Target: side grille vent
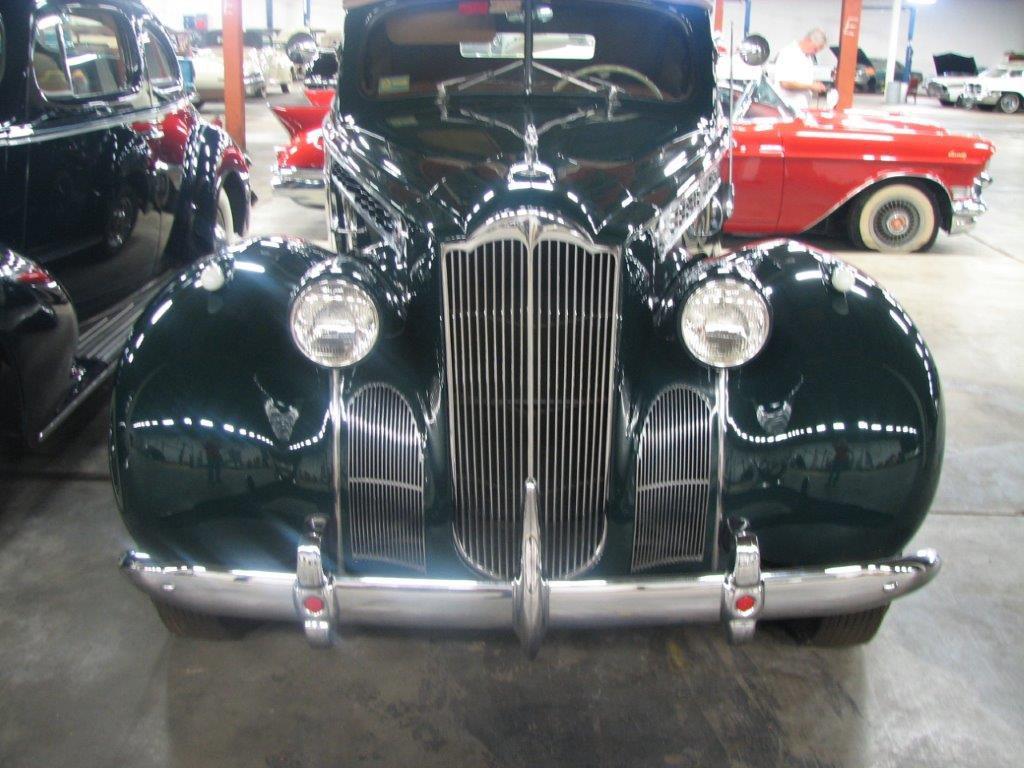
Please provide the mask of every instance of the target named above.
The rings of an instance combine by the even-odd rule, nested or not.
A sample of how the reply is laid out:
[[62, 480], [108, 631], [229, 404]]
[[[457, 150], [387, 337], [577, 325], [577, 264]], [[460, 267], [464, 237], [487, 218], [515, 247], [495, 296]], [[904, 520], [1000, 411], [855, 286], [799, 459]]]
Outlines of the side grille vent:
[[384, 384], [371, 384], [359, 390], [351, 400], [348, 409], [349, 514], [347, 519], [350, 536], [352, 558], [356, 560], [384, 561], [423, 571], [425, 567], [422, 440], [409, 404], [396, 389]]
[[698, 562], [704, 558], [707, 516], [711, 484], [712, 412], [707, 401], [698, 392], [678, 386], [659, 395], [649, 413], [641, 435], [637, 469], [636, 510], [632, 570], [637, 571], [675, 563]]
[[357, 182], [355, 178], [334, 164], [334, 174], [339, 183], [353, 196], [355, 205], [361, 215], [367, 218], [369, 223], [386, 233], [393, 233], [395, 229], [395, 223], [388, 211], [367, 192], [362, 185]]

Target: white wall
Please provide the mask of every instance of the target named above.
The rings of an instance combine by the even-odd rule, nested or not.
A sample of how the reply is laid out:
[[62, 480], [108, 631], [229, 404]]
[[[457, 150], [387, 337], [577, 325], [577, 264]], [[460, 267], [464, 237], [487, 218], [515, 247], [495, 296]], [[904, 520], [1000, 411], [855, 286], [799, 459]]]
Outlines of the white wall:
[[[935, 5], [919, 7], [914, 44], [914, 69], [928, 75], [935, 74], [931, 55], [951, 51], [975, 57], [979, 65], [997, 64], [1007, 50], [1024, 50], [1024, 0], [937, 0]], [[837, 44], [842, 0], [753, 0], [750, 30], [766, 36], [775, 52], [816, 25], [827, 31], [831, 45]], [[887, 57], [892, 0], [865, 0], [862, 20], [861, 47], [872, 59]], [[744, 10], [742, 0], [726, 0], [726, 35], [730, 21], [735, 24], [737, 39], [742, 35]], [[902, 61], [905, 55], [908, 13], [904, 11], [902, 21], [898, 60]]]
[[[210, 29], [220, 29], [221, 23], [222, 3], [218, 0], [143, 0], [166, 27], [178, 30], [183, 28], [184, 15], [208, 14]], [[311, 0], [311, 24], [312, 28], [333, 31], [340, 30], [342, 26], [341, 0]], [[274, 0], [273, 13], [274, 26], [286, 32], [301, 27], [303, 19], [303, 0]], [[242, 0], [243, 28], [265, 28], [267, 21], [265, 0]]]

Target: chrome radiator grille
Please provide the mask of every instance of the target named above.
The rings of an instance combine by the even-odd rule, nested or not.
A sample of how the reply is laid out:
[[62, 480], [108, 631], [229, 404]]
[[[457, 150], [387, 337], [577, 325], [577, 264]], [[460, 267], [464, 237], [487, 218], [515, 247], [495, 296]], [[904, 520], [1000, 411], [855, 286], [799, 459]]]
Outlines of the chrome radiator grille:
[[421, 438], [410, 407], [398, 391], [387, 385], [371, 384], [357, 391], [348, 405], [349, 528], [352, 557], [356, 560], [372, 560], [394, 563], [423, 571], [425, 567], [425, 546], [423, 500], [423, 470]]
[[641, 436], [637, 468], [636, 508], [632, 568], [636, 571], [674, 563], [700, 561], [704, 556], [706, 522], [711, 484], [712, 409], [700, 394], [684, 386], [664, 391], [656, 400], [647, 418]]
[[595, 247], [570, 232], [530, 220], [517, 227], [505, 227], [466, 245], [446, 249], [442, 259], [451, 443], [455, 497], [455, 537], [465, 557], [481, 571], [498, 578], [513, 579], [519, 567], [524, 482], [531, 477], [538, 483], [544, 571], [551, 578], [567, 577], [584, 569], [598, 556], [604, 537], [609, 464], [612, 374], [615, 362], [619, 265], [617, 253]]

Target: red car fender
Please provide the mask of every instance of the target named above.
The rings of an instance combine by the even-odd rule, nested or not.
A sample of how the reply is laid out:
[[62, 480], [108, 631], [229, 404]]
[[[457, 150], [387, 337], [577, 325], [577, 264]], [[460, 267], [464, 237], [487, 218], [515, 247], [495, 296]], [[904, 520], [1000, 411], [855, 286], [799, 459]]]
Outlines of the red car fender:
[[[951, 200], [954, 187], [969, 188], [983, 171], [994, 153], [993, 143], [979, 137], [951, 134], [936, 126], [896, 115], [888, 116], [850, 111], [844, 113], [812, 112], [798, 119], [763, 122], [760, 126], [737, 125], [737, 146], [748, 140], [753, 144], [748, 153], [737, 151], [735, 175], [737, 215], [725, 225], [730, 234], [796, 234], [812, 228], [864, 190], [880, 182], [899, 178], [925, 180], [939, 187]], [[772, 157], [759, 151], [758, 137], [771, 137]]]

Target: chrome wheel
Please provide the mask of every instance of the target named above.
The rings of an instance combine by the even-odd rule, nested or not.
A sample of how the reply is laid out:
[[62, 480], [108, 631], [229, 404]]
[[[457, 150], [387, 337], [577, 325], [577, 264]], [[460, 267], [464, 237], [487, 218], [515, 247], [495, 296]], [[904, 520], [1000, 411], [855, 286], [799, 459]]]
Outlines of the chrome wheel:
[[1018, 112], [1021, 106], [1021, 98], [1019, 95], [1012, 93], [1007, 93], [1002, 95], [999, 101], [999, 107], [1001, 111], [1007, 114], [1012, 114]]
[[891, 248], [897, 249], [915, 238], [920, 231], [921, 223], [921, 218], [916, 208], [912, 203], [902, 200], [893, 200], [886, 203], [878, 209], [873, 222], [874, 233], [879, 241], [884, 245]]
[[134, 204], [130, 196], [122, 193], [111, 212], [107, 227], [106, 240], [107, 248], [112, 252], [117, 252], [122, 248], [129, 238], [134, 225]]

